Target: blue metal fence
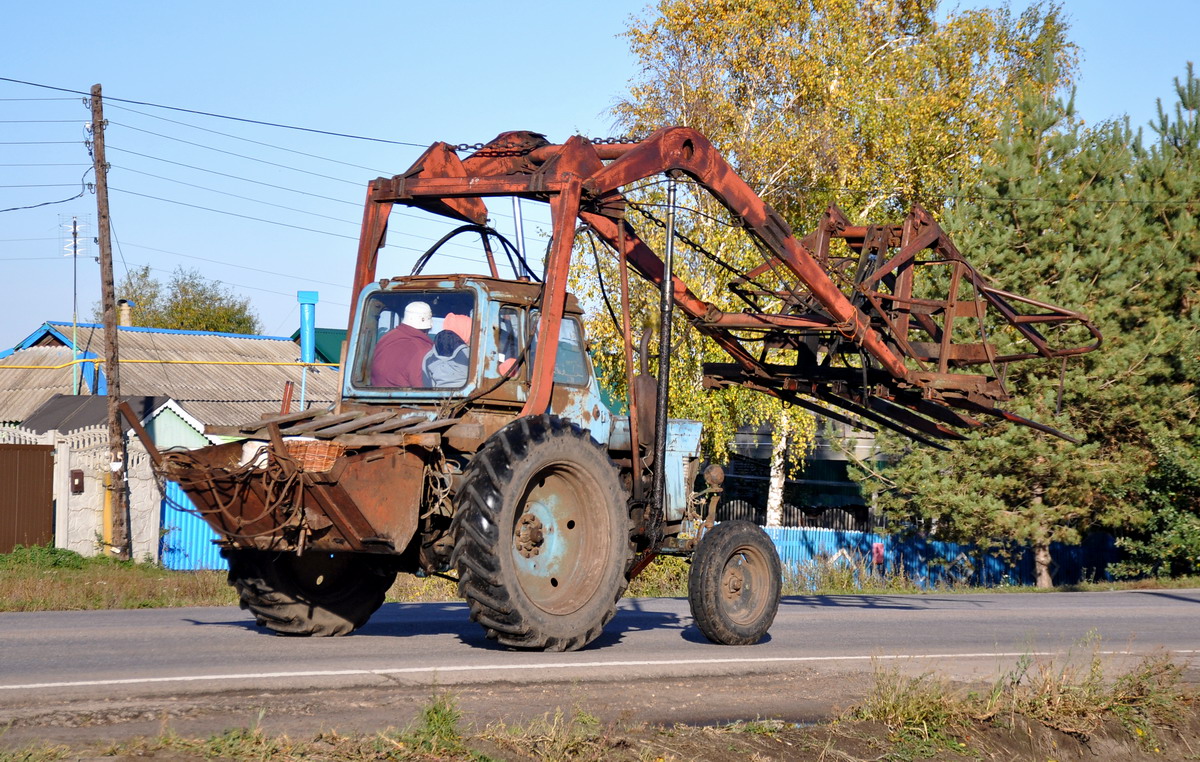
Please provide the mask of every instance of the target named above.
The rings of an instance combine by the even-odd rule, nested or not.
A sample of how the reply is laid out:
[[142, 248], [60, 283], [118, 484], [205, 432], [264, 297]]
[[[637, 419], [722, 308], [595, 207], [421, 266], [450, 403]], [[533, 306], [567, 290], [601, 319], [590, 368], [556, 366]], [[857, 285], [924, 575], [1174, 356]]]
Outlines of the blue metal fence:
[[[902, 574], [922, 588], [949, 583], [967, 583], [980, 586], [1031, 585], [1036, 581], [1032, 551], [1028, 548], [982, 549], [973, 545], [937, 541], [921, 536], [886, 535], [864, 532], [809, 528], [766, 528], [778, 548], [783, 565], [797, 572], [804, 566], [822, 562], [845, 565], [859, 570], [893, 574]], [[1120, 558], [1111, 535], [1094, 535], [1081, 545], [1051, 544], [1052, 562], [1051, 571], [1055, 584], [1064, 585], [1090, 580], [1107, 578], [1107, 566]], [[881, 546], [883, 564], [875, 564], [875, 545]]]
[[167, 481], [164, 499], [162, 505], [161, 525], [163, 530], [160, 542], [160, 560], [164, 567], [175, 570], [223, 570], [228, 568], [227, 561], [220, 556], [219, 548], [212, 543], [218, 536], [204, 520], [194, 513], [195, 508], [190, 500], [176, 482]]
[[[1012, 547], [1003, 552], [995, 549], [985, 550], [972, 545], [938, 541], [920, 536], [887, 535], [847, 530], [784, 527], [765, 529], [777, 547], [783, 564], [794, 572], [819, 563], [842, 564], [860, 573], [902, 574], [923, 589], [949, 583], [967, 583], [980, 586], [1033, 585], [1035, 578], [1032, 552], [1027, 548]], [[172, 570], [228, 569], [228, 565], [213, 542], [219, 536], [194, 511], [191, 501], [176, 483], [168, 482], [162, 509], [161, 563]], [[1060, 585], [1107, 577], [1107, 566], [1120, 558], [1111, 535], [1093, 535], [1082, 546], [1052, 544], [1052, 577]], [[875, 564], [875, 545], [881, 546], [883, 564]]]

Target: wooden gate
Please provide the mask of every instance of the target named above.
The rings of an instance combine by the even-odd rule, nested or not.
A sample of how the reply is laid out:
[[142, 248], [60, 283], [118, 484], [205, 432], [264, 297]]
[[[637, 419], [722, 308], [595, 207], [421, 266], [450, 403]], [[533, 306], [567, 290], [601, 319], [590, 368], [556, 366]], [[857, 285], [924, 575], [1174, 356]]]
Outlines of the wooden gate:
[[8, 553], [17, 545], [51, 545], [53, 541], [54, 512], [53, 493], [54, 447], [47, 445], [17, 444], [0, 444], [0, 553]]

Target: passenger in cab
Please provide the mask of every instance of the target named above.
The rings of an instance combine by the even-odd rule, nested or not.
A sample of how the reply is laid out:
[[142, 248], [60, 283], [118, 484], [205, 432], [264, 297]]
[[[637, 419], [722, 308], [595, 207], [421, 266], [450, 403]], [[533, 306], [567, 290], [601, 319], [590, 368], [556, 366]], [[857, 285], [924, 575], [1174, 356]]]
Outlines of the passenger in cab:
[[422, 361], [422, 368], [425, 385], [433, 387], [462, 387], [466, 383], [469, 369], [470, 349], [469, 342], [472, 325], [470, 316], [452, 313], [448, 313], [442, 321], [442, 330], [435, 335], [432, 346]]

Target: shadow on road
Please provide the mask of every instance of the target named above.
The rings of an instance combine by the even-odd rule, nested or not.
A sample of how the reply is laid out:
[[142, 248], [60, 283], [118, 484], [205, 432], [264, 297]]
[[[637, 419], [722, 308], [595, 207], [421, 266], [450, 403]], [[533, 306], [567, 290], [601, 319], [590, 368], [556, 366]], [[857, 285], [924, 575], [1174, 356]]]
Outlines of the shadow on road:
[[924, 596], [833, 595], [796, 595], [781, 597], [781, 606], [800, 606], [816, 608], [853, 608], [903, 610], [920, 610], [936, 608], [941, 604], [951, 603], [958, 607], [965, 605], [982, 608], [986, 602], [976, 599], [957, 596], [950, 598], [939, 598]]
[[1136, 590], [1129, 592], [1140, 595], [1148, 595], [1186, 602], [1200, 604], [1200, 597], [1193, 595], [1186, 595], [1159, 590]]

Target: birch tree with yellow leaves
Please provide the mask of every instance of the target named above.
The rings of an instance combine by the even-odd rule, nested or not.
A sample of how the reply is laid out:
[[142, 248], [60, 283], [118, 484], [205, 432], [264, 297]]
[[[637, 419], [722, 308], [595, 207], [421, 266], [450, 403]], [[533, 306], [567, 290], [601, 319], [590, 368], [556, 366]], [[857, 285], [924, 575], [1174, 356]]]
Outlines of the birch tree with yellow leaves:
[[[1071, 80], [1076, 53], [1065, 37], [1066, 23], [1058, 4], [1035, 5], [1015, 16], [1007, 7], [938, 14], [936, 0], [662, 0], [631, 21], [626, 34], [639, 71], [625, 100], [614, 109], [617, 122], [630, 134], [644, 136], [664, 126], [689, 125], [709, 137], [744, 180], [801, 234], [810, 230], [828, 204], [837, 203], [855, 222], [895, 220], [917, 202], [937, 213], [954, 182], [973, 177], [1044, 51], [1050, 50], [1055, 66], [1054, 89]], [[739, 426], [771, 423], [797, 463], [814, 440], [815, 422], [809, 414], [745, 389], [705, 390], [701, 382], [703, 362], [726, 360], [722, 350], [680, 323], [672, 359], [671, 415], [704, 421], [706, 455], [723, 461]], [[713, 198], [684, 182], [677, 224], [685, 242], [676, 249], [677, 271], [700, 297], [726, 310], [742, 306], [725, 287], [733, 272], [761, 263], [762, 257]], [[617, 261], [608, 252], [594, 254], [582, 243], [573, 278], [574, 291], [592, 306], [589, 331], [595, 342], [597, 370], [619, 397], [625, 393], [620, 333], [603, 301], [616, 305]], [[629, 191], [632, 222], [649, 222], [647, 241], [661, 252], [662, 184], [654, 180]], [[634, 334], [654, 330], [656, 291], [639, 283], [633, 293]]]

